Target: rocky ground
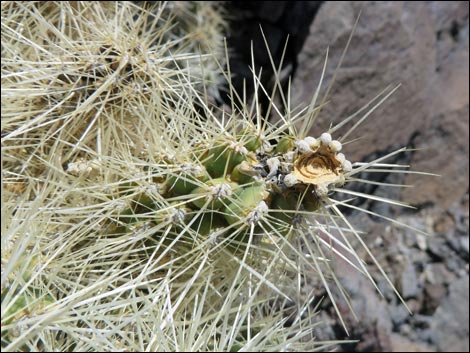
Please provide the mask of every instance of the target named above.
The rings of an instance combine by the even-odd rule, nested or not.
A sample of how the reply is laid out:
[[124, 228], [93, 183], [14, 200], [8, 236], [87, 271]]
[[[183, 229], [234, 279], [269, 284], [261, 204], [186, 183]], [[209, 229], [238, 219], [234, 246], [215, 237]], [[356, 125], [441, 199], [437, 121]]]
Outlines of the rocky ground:
[[[429, 237], [360, 212], [349, 212], [348, 219], [367, 233], [365, 240], [402, 294], [413, 313], [411, 317], [377, 270], [374, 275], [385, 297], [380, 297], [367, 279], [338, 262], [337, 270], [350, 294], [359, 322], [355, 320], [344, 304], [340, 309], [344, 312], [351, 335], [347, 337], [338, 322], [331, 303], [323, 301], [321, 317], [328, 324], [318, 335], [319, 339], [353, 339], [359, 342], [337, 347], [342, 351], [469, 351], [469, 60], [469, 2], [317, 2], [283, 1], [278, 3], [261, 1], [232, 6], [230, 10], [235, 20], [228, 37], [232, 66], [241, 90], [244, 76], [250, 85], [251, 52], [247, 43], [253, 40], [258, 71], [263, 65], [262, 82], [270, 92], [269, 80], [273, 75], [262, 36], [257, 31], [258, 25], [262, 26], [275, 62], [279, 63], [286, 34], [290, 34], [284, 62], [284, 73], [295, 75], [292, 84], [293, 106], [308, 104], [319, 82], [327, 48], [329, 52], [324, 88], [330, 83], [356, 20], [361, 12], [354, 35], [330, 93], [329, 100], [311, 134], [316, 136], [359, 109], [389, 85], [401, 87], [351, 136], [354, 141], [343, 148], [350, 161], [369, 161], [404, 146], [418, 149], [392, 159], [390, 163], [410, 164], [413, 170], [435, 173], [442, 176], [386, 174], [373, 174], [363, 177], [392, 183], [413, 184], [413, 188], [358, 187], [360, 191], [380, 196], [402, 200], [416, 206], [416, 211], [371, 201], [358, 205], [363, 208], [397, 220], [427, 232]], [[327, 295], [319, 289], [318, 295]]]
[[[413, 184], [415, 188], [399, 189], [379, 187], [368, 191], [378, 195], [400, 199], [416, 206], [416, 210], [400, 209], [373, 202], [363, 203], [361, 207], [401, 221], [428, 232], [431, 236], [427, 237], [358, 212], [349, 213], [349, 218], [360, 228], [368, 231], [367, 242], [402, 294], [413, 315], [408, 313], [378, 273], [376, 277], [385, 297], [380, 297], [364, 278], [345, 267], [340, 267], [344, 284], [351, 294], [353, 304], [360, 321], [355, 322], [351, 314], [345, 311], [352, 332], [350, 338], [360, 342], [338, 348], [344, 351], [469, 351], [469, 97], [469, 2], [324, 2], [310, 28], [310, 33], [298, 58], [298, 67], [292, 90], [299, 105], [308, 102], [318, 83], [327, 47], [329, 51], [325, 86], [330, 81], [358, 14], [362, 10], [355, 33], [331, 92], [330, 100], [322, 114], [322, 119], [313, 131], [313, 136], [321, 133], [332, 121], [336, 122], [356, 111], [387, 86], [401, 83], [401, 87], [356, 132], [354, 138], [362, 137], [345, 148], [349, 160], [370, 160], [403, 146], [418, 148], [415, 152], [404, 155], [395, 161], [410, 164], [414, 170], [438, 173], [441, 177], [414, 175], [403, 177], [396, 174], [384, 175], [381, 180]], [[325, 301], [321, 316], [330, 326], [318, 334], [321, 339], [346, 338], [336, 319], [331, 306]]]

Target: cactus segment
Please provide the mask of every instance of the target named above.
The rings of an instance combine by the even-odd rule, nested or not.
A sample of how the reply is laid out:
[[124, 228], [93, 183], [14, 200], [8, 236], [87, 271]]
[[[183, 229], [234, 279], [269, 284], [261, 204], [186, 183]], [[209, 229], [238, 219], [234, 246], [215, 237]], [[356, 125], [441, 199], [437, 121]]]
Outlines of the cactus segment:
[[305, 210], [311, 212], [315, 212], [319, 210], [322, 206], [322, 204], [321, 197], [318, 196], [316, 192], [311, 189], [311, 187], [308, 187], [305, 192], [302, 202], [303, 207], [304, 206]]
[[263, 137], [257, 134], [257, 133], [254, 128], [247, 128], [242, 130], [238, 135], [237, 133], [237, 140], [243, 143], [245, 148], [249, 151], [254, 152], [256, 152], [263, 144]]
[[[175, 171], [163, 182], [164, 188], [160, 194], [172, 204], [171, 197], [186, 196], [191, 199], [184, 208], [168, 209], [174, 212], [159, 212], [151, 196], [143, 192], [135, 197], [129, 208], [120, 213], [119, 220], [127, 224], [136, 222], [140, 215], [155, 210], [155, 223], [183, 224], [187, 221], [191, 221], [191, 228], [205, 237], [217, 228], [240, 224], [245, 230], [236, 230], [235, 234], [241, 239], [251, 225], [260, 223], [268, 213], [275, 219], [286, 225], [285, 229], [290, 231], [291, 227], [300, 216], [296, 211], [301, 210], [315, 212], [321, 207], [322, 201], [336, 185], [344, 183], [344, 174], [352, 169], [351, 164], [340, 151], [342, 147], [340, 142], [332, 139], [330, 134], [324, 132], [318, 139], [309, 136], [297, 141], [290, 135], [281, 136], [274, 148], [263, 149], [263, 138], [247, 128], [236, 135], [238, 140], [217, 138], [213, 143], [196, 141], [194, 147], [200, 151], [196, 154], [197, 162], [187, 163], [172, 166], [169, 159], [165, 164], [168, 168]], [[130, 185], [125, 185], [124, 189], [132, 189]], [[194, 214], [198, 214], [194, 220]]]
[[198, 184], [198, 180], [191, 176], [187, 177], [183, 177], [171, 176], [167, 181], [166, 185], [168, 191], [175, 195], [185, 195], [191, 192], [195, 188], [196, 188]]
[[218, 178], [209, 180], [202, 186], [196, 188], [190, 193], [196, 195], [205, 195], [205, 197], [196, 199], [191, 203], [198, 208], [202, 208], [206, 203], [209, 199], [210, 202], [208, 207], [213, 210], [221, 208], [227, 201], [230, 196], [232, 195], [233, 191], [237, 189], [238, 185], [237, 183], [231, 182], [225, 178]]
[[249, 217], [252, 211], [256, 211], [256, 208], [259, 207], [260, 203], [267, 199], [269, 194], [266, 190], [264, 183], [259, 183], [254, 185], [246, 187], [231, 200], [232, 202], [227, 205], [224, 209], [225, 218], [229, 224], [233, 224], [241, 220], [250, 221]]
[[[271, 203], [271, 209], [275, 211], [272, 213], [274, 218], [280, 221], [284, 222], [288, 224], [292, 224], [292, 220], [296, 215], [295, 211], [298, 210], [299, 197], [297, 193], [289, 192], [281, 194], [277, 194], [273, 199]], [[286, 211], [288, 212], [281, 212]]]
[[[35, 290], [28, 287], [28, 289], [24, 291], [16, 297], [15, 301], [1, 317], [9, 318], [5, 322], [5, 324], [20, 320], [24, 316], [35, 314], [39, 314], [45, 307], [56, 302], [56, 300], [49, 294], [41, 294], [40, 290]], [[2, 290], [2, 297], [4, 295]]]
[[288, 152], [293, 150], [294, 146], [294, 142], [291, 136], [286, 135], [281, 138], [280, 139], [276, 146], [275, 150], [275, 154], [284, 154]]
[[126, 223], [133, 223], [138, 221], [138, 217], [143, 214], [154, 211], [156, 207], [154, 202], [152, 198], [148, 195], [144, 193], [141, 193], [135, 197], [132, 201], [130, 207], [123, 210], [119, 215], [118, 221]]
[[225, 219], [222, 214], [214, 212], [207, 212], [198, 216], [194, 222], [192, 223], [191, 228], [196, 231], [200, 235], [205, 237], [209, 235], [218, 229], [222, 229], [227, 227], [227, 223]]
[[[278, 235], [287, 236], [303, 215], [299, 211], [316, 212], [321, 208], [324, 200], [335, 186], [344, 183], [345, 178], [344, 174], [352, 170], [351, 164], [340, 151], [342, 147], [340, 142], [332, 139], [330, 134], [324, 133], [319, 138], [307, 137], [298, 141], [288, 134], [278, 138], [278, 143], [264, 149], [263, 138], [247, 128], [236, 135], [238, 140], [217, 138], [213, 141], [195, 141], [194, 147], [197, 151], [191, 163], [176, 164], [175, 158], [166, 161], [162, 170], [156, 170], [157, 175], [170, 174], [163, 182], [163, 188], [156, 193], [168, 202], [154, 202], [159, 199], [146, 192], [141, 193], [134, 197], [129, 207], [119, 214], [120, 225], [114, 227], [114, 233], [123, 234], [131, 230], [140, 217], [148, 220], [153, 211], [154, 215], [151, 219], [154, 224], [172, 225], [171, 231], [166, 230], [164, 244], [169, 244], [177, 238], [188, 246], [194, 246], [195, 236], [209, 237], [213, 234], [224, 234], [223, 230], [232, 228], [228, 244], [241, 248], [246, 244], [253, 229], [257, 232], [261, 230], [261, 223], [267, 220], [268, 215], [274, 223]], [[164, 230], [160, 230], [152, 236], [153, 241], [160, 241]], [[129, 184], [122, 187], [128, 195], [137, 185]], [[181, 235], [189, 229], [191, 234]], [[187, 200], [183, 207], [181, 200]]]
[[235, 166], [245, 161], [256, 161], [256, 157], [250, 152], [244, 146], [237, 142], [228, 142], [230, 143], [225, 143], [221, 146], [215, 147], [204, 153], [201, 159], [205, 167], [211, 176], [214, 178], [222, 177], [226, 174], [230, 174]]
[[243, 161], [243, 162], [237, 165], [233, 170], [231, 176], [231, 180], [236, 182], [241, 185], [244, 184], [251, 183], [254, 181], [254, 177], [260, 177], [259, 173], [252, 165], [245, 161]]
[[183, 169], [179, 175], [173, 175], [168, 178], [165, 184], [165, 187], [167, 191], [174, 195], [180, 196], [189, 194], [190, 192], [203, 182], [207, 180], [207, 177], [201, 167], [197, 166], [194, 166], [193, 169]]

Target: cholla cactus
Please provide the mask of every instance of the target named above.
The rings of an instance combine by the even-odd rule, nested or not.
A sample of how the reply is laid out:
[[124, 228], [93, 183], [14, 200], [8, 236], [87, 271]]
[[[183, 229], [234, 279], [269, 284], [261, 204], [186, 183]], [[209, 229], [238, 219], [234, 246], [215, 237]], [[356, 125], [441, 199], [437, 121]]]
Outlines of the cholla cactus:
[[[269, 123], [255, 103], [263, 88], [257, 83], [254, 104], [234, 100], [231, 109], [218, 109], [202, 92], [217, 79], [207, 78], [195, 59], [202, 54], [190, 42], [192, 30], [174, 23], [192, 23], [204, 13], [214, 14], [208, 3], [187, 5], [198, 8], [196, 17], [184, 18], [181, 5], [169, 3], [172, 11], [160, 3], [148, 10], [132, 3], [6, 2], [2, 4], [2, 342], [3, 350], [101, 350], [319, 350], [336, 342], [316, 342], [313, 335], [316, 324], [312, 293], [304, 283], [321, 281], [331, 296], [331, 279], [342, 289], [333, 271], [333, 258], [340, 257], [373, 280], [351, 243], [359, 241], [378, 264], [354, 228], [341, 213], [340, 206], [355, 208], [346, 201], [332, 199], [335, 191], [403, 206], [395, 201], [347, 190], [343, 185], [359, 181], [354, 175], [371, 168], [385, 170], [394, 166], [380, 163], [391, 155], [369, 163], [350, 163], [341, 149], [346, 138], [393, 90], [374, 98], [375, 104], [344, 136], [332, 138], [340, 127], [355, 116], [313, 138], [308, 134], [320, 109], [315, 96], [309, 108], [295, 114], [291, 111], [280, 112], [274, 103], [270, 107], [282, 117], [278, 123]], [[219, 17], [212, 23], [223, 25]], [[206, 50], [218, 52], [211, 45]]]

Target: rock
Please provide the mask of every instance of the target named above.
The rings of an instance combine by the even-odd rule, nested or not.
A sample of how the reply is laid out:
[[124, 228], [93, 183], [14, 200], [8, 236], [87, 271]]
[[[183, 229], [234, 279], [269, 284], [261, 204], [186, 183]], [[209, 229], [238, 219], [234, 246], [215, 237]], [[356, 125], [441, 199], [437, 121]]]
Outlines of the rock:
[[[385, 279], [386, 278], [379, 278], [377, 282], [378, 287], [386, 300], [387, 300], [388, 303], [396, 303], [398, 299], [393, 289], [390, 285]], [[403, 307], [400, 302], [399, 306]], [[393, 310], [390, 314], [394, 314]]]
[[404, 306], [400, 303], [396, 306], [390, 306], [389, 304], [389, 313], [395, 327], [398, 327], [409, 319], [410, 315]]
[[414, 342], [407, 338], [401, 335], [392, 332], [390, 339], [391, 343], [391, 351], [394, 352], [432, 352], [435, 350], [432, 347], [424, 343], [418, 343]]
[[462, 258], [468, 262], [469, 258], [469, 224], [468, 199], [469, 195], [467, 194], [458, 202], [457, 202], [448, 209], [448, 213], [452, 218], [454, 223], [454, 227], [445, 234], [447, 240], [451, 246]]
[[421, 311], [429, 314], [433, 314], [443, 298], [445, 297], [446, 291], [446, 287], [442, 284], [436, 284], [426, 283], [424, 287], [424, 306]]
[[346, 3], [326, 2], [321, 8], [310, 30], [312, 35], [308, 37], [299, 58], [299, 68], [293, 83], [293, 90], [297, 95], [296, 103], [309, 101], [318, 84], [327, 47], [329, 47], [328, 63], [323, 86], [328, 87], [361, 6], [362, 13], [341, 69], [337, 73], [336, 82], [331, 89], [329, 99], [312, 132], [315, 136], [327, 129], [330, 122], [337, 123], [356, 111], [387, 86], [402, 83], [401, 87], [347, 139], [361, 138], [358, 142], [349, 144], [345, 150], [351, 160], [361, 160], [377, 151], [386, 152], [404, 146], [423, 148], [411, 154], [412, 169], [442, 174], [442, 178], [410, 174], [406, 179], [407, 183], [417, 185], [414, 189], [406, 189], [400, 194], [403, 200], [417, 204], [432, 202], [446, 208], [468, 191], [469, 85], [468, 2], [446, 2], [446, 7], [438, 2], [367, 2], [350, 2]]
[[447, 267], [451, 272], [458, 273], [464, 267], [465, 263], [460, 257], [455, 255], [455, 252], [453, 256], [452, 254], [449, 258], [446, 258], [445, 262]]
[[434, 231], [438, 234], [445, 234], [451, 230], [455, 228], [455, 223], [453, 218], [451, 214], [444, 212], [435, 217], [434, 226]]
[[450, 255], [451, 257], [453, 252], [449, 249], [449, 248], [446, 243], [446, 240], [441, 236], [435, 236], [428, 239], [428, 250], [434, 259], [441, 261], [449, 258]]
[[[329, 92], [329, 97], [311, 132], [314, 137], [354, 113], [389, 85], [401, 83], [401, 87], [380, 106], [346, 140], [353, 141], [343, 147], [347, 158], [353, 161], [372, 160], [403, 146], [416, 147], [417, 151], [404, 154], [388, 163], [410, 164], [413, 170], [437, 173], [441, 177], [390, 174], [382, 176], [370, 172], [365, 178], [383, 182], [414, 184], [413, 188], [398, 189], [368, 185], [358, 191], [402, 200], [425, 209], [413, 211], [368, 200], [357, 206], [395, 219], [429, 233], [431, 237], [417, 236], [414, 230], [384, 223], [383, 219], [368, 216], [360, 219], [350, 212], [347, 219], [354, 219], [368, 234], [363, 238], [407, 300], [416, 315], [409, 317], [389, 290], [384, 292], [386, 300], [374, 299], [375, 294], [361, 280], [349, 272], [342, 276], [348, 290], [352, 291], [353, 305], [358, 311], [359, 325], [353, 324], [353, 337], [362, 341], [349, 350], [433, 351], [468, 348], [468, 294], [468, 273], [469, 105], [469, 11], [468, 2], [325, 2], [320, 9], [299, 58], [299, 67], [292, 86], [292, 106], [305, 106], [318, 86], [327, 47], [329, 51], [321, 98], [330, 83], [360, 9], [362, 13], [341, 69], [337, 71], [336, 82]], [[393, 328], [383, 323], [378, 327], [378, 313], [384, 313], [381, 320], [391, 320]], [[351, 127], [350, 123], [333, 135], [337, 139]], [[458, 281], [467, 279], [466, 295]], [[378, 271], [371, 270], [372, 276], [379, 278]], [[378, 278], [379, 288], [386, 288]]]
[[434, 315], [434, 320], [431, 327], [434, 331], [434, 339], [439, 351], [456, 352], [469, 352], [469, 277], [467, 276], [456, 280], [449, 286], [449, 294], [441, 303]]
[[411, 298], [416, 298], [418, 291], [418, 281], [415, 268], [412, 263], [408, 262], [401, 276], [401, 294], [405, 300]]
[[468, 261], [469, 255], [469, 237], [467, 236], [462, 236], [464, 237], [460, 237], [460, 248], [463, 253], [466, 257]]
[[424, 273], [424, 278], [427, 283], [447, 286], [456, 276], [449, 272], [443, 263], [431, 263], [426, 265], [425, 264]]
[[[287, 74], [294, 74], [298, 64], [297, 57], [308, 34], [308, 29], [323, 1], [280, 1], [276, 2], [266, 1], [233, 1], [224, 3], [230, 24], [230, 29], [226, 35], [230, 53], [230, 68], [232, 75], [232, 85], [241, 98], [245, 92], [248, 98], [254, 93], [252, 50], [254, 51], [255, 71], [259, 76], [261, 66], [262, 69], [260, 80], [267, 91], [271, 93], [275, 83], [273, 79], [275, 71], [279, 69], [282, 57], [282, 67], [283, 73], [281, 79], [285, 92], [287, 88]], [[263, 112], [267, 111], [269, 100], [265, 95], [260, 94], [259, 99]], [[230, 96], [222, 93], [222, 97], [227, 104], [230, 100]], [[227, 91], [227, 86], [221, 91]], [[271, 64], [272, 58], [275, 68]]]
[[463, 258], [468, 260], [468, 250], [465, 249], [467, 248], [468, 249], [468, 236], [461, 236], [457, 234], [454, 232], [448, 232], [445, 237], [449, 246], [453, 250]]
[[450, 211], [454, 218], [456, 225], [455, 230], [461, 235], [468, 237], [469, 231], [468, 233], [469, 227], [469, 194], [467, 193], [460, 201], [460, 202], [453, 205], [450, 209]]

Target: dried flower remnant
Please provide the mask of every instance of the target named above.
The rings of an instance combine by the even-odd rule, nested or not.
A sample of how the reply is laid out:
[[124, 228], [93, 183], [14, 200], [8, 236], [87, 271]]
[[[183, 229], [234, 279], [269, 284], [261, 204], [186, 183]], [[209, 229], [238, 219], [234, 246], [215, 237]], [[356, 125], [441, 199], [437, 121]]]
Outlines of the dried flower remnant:
[[293, 170], [289, 177], [291, 185], [295, 179], [296, 183], [314, 186], [318, 195], [325, 195], [324, 191], [330, 188], [344, 184], [345, 180], [345, 173], [349, 171], [348, 166], [349, 161], [345, 160], [344, 155], [339, 153], [341, 149], [341, 142], [331, 139], [331, 134], [325, 133], [318, 139], [308, 137], [296, 143], [298, 154], [293, 163]]

